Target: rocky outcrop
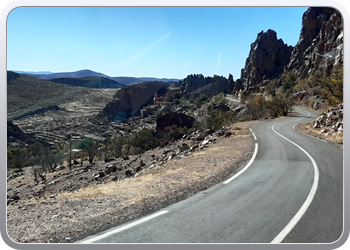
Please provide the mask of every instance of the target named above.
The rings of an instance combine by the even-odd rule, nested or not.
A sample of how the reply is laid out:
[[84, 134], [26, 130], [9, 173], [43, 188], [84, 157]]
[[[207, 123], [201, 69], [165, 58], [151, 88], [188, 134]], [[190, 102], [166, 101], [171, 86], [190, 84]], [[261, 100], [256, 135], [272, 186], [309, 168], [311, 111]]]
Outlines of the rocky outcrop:
[[234, 88], [235, 82], [232, 75], [230, 73], [228, 79], [222, 76], [215, 75], [212, 77], [205, 77], [201, 74], [193, 74], [189, 75], [179, 83], [181, 87], [183, 95], [196, 95], [203, 94], [212, 95], [216, 95], [222, 92], [225, 93], [231, 93]]
[[241, 79], [243, 84], [246, 89], [253, 88], [260, 85], [264, 80], [271, 80], [279, 76], [283, 71], [285, 66], [288, 64], [293, 47], [288, 45], [284, 43], [282, 39], [277, 39], [277, 35], [275, 31], [271, 30], [267, 30], [268, 31], [264, 32], [263, 31], [259, 33], [255, 42], [251, 44], [251, 49], [248, 57], [246, 61], [245, 66], [241, 73]]
[[140, 109], [145, 106], [153, 104], [153, 98], [155, 93], [158, 93], [158, 95], [163, 95], [167, 89], [166, 85], [162, 82], [147, 82], [145, 83], [135, 84], [119, 90], [114, 97], [116, 98], [108, 103], [102, 111], [96, 117], [101, 118], [105, 117], [110, 121], [123, 121], [128, 117], [140, 115]]
[[316, 128], [324, 128], [323, 132], [331, 132], [328, 130], [330, 130], [334, 133], [342, 133], [343, 131], [343, 104], [340, 104], [336, 107], [328, 110], [320, 114], [320, 115], [313, 123], [313, 127]]
[[300, 78], [304, 78], [311, 75], [316, 71], [319, 70], [328, 75], [335, 65], [343, 62], [343, 20], [340, 12], [332, 8], [324, 8], [326, 7], [318, 8], [314, 7], [309, 9], [303, 14], [302, 28], [299, 40], [292, 53], [290, 61], [285, 70], [294, 70]]
[[295, 47], [287, 46], [281, 39], [277, 39], [275, 31], [271, 30], [259, 33], [255, 42], [251, 44], [251, 49], [244, 68], [241, 73], [241, 81], [236, 80], [235, 92], [243, 87], [238, 87], [238, 83], [246, 89], [253, 89], [257, 86], [264, 85], [264, 80], [271, 80], [278, 77], [285, 71], [295, 71], [298, 77], [305, 78], [312, 75], [319, 70], [328, 75], [336, 65], [343, 63], [343, 20], [340, 12], [332, 8], [322, 7], [311, 7], [303, 14], [302, 25], [299, 41]]

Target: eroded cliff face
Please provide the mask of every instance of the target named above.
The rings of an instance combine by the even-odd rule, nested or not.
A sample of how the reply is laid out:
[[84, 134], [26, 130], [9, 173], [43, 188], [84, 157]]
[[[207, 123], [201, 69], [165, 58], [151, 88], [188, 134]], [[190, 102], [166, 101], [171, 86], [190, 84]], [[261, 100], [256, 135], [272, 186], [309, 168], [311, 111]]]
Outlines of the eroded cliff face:
[[303, 14], [303, 24], [299, 40], [296, 46], [294, 47], [290, 61], [285, 69], [289, 71], [292, 70], [296, 72], [299, 77], [304, 78], [314, 74], [318, 69], [324, 73], [329, 74], [336, 65], [343, 62], [343, 20], [340, 12], [332, 8], [310, 8]]
[[285, 71], [295, 71], [299, 77], [304, 78], [310, 76], [319, 70], [328, 75], [336, 65], [343, 63], [343, 20], [340, 12], [332, 8], [322, 7], [311, 7], [303, 14], [302, 25], [299, 40], [295, 47], [289, 46], [283, 43], [282, 39], [277, 39], [275, 31], [271, 30], [259, 33], [255, 42], [251, 44], [251, 49], [244, 68], [241, 73], [241, 80], [244, 89], [251, 89], [264, 84], [264, 80], [271, 80], [278, 77]]
[[140, 109], [145, 106], [153, 104], [154, 93], [155, 95], [156, 91], [158, 95], [163, 95], [167, 88], [164, 82], [147, 82], [133, 85], [121, 89], [115, 94], [115, 99], [108, 103], [102, 111], [97, 116], [106, 118], [110, 121], [123, 121], [125, 118], [137, 115], [140, 115]]
[[283, 73], [284, 67], [288, 64], [293, 47], [288, 45], [284, 43], [282, 39], [277, 39], [277, 35], [275, 31], [271, 30], [267, 30], [269, 31], [259, 33], [255, 42], [251, 44], [251, 49], [248, 57], [246, 61], [245, 66], [241, 73], [241, 79], [246, 89], [252, 88], [260, 85], [264, 81], [273, 79], [277, 77], [282, 73]]

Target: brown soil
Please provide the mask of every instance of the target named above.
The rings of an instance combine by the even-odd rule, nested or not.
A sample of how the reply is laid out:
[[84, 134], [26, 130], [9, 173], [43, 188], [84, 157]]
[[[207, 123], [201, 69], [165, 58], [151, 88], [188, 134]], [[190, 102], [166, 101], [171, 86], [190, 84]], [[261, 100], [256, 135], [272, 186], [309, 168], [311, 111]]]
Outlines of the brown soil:
[[[182, 139], [164, 148], [158, 148], [137, 156], [131, 156], [127, 159], [117, 158], [113, 162], [105, 163], [101, 161], [91, 164], [78, 165], [71, 171], [67, 168], [47, 174], [46, 182], [35, 183], [31, 168], [26, 168], [24, 174], [10, 178], [7, 184], [8, 195], [12, 197], [19, 196], [19, 200], [10, 202], [7, 208], [7, 229], [9, 237], [15, 242], [24, 243], [74, 242], [87, 236], [148, 214], [174, 203], [187, 198], [224, 180], [234, 173], [238, 171], [251, 156], [254, 146], [254, 140], [248, 128], [255, 122], [236, 123], [233, 128], [229, 128], [230, 133], [224, 135], [211, 137], [205, 147], [198, 148], [199, 151], [182, 151], [178, 149], [184, 144], [191, 145], [190, 139]], [[110, 173], [102, 177], [96, 177], [96, 174], [106, 169], [108, 165], [123, 166], [123, 170]], [[134, 169], [140, 166], [141, 159], [145, 164], [141, 170], [131, 177], [125, 178], [125, 169]]]

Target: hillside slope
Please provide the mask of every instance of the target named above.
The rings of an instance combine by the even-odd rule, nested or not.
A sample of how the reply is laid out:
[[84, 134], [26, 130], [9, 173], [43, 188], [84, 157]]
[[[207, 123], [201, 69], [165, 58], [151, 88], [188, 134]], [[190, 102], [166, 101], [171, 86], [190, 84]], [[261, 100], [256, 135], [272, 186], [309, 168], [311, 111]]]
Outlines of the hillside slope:
[[125, 85], [118, 82], [105, 77], [97, 76], [84, 76], [86, 77], [72, 78], [55, 78], [50, 80], [50, 81], [69, 85], [76, 86], [92, 88], [120, 88], [125, 87]]
[[[51, 107], [63, 105], [69, 102], [72, 102], [84, 96], [91, 96], [88, 98], [93, 99], [93, 96], [97, 95], [103, 90], [72, 86], [64, 84], [57, 83], [33, 77], [19, 75], [10, 71], [8, 72], [7, 95], [7, 120], [17, 119], [38, 112], [44, 112]], [[112, 92], [117, 91], [117, 89], [111, 89]], [[102, 93], [101, 98], [104, 98]], [[107, 100], [110, 100], [109, 96]]]

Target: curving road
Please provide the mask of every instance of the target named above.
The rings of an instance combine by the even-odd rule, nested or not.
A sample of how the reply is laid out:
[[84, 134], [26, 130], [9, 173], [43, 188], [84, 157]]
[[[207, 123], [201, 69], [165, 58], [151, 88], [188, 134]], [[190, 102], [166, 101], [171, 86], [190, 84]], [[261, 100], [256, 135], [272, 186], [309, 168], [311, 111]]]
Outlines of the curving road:
[[312, 120], [318, 115], [299, 108], [295, 108], [299, 113], [298, 117], [258, 123], [252, 129], [253, 133], [256, 138], [256, 150], [250, 162], [246, 163], [236, 175], [228, 177], [226, 181], [195, 195], [190, 198], [163, 209], [154, 214], [125, 225], [120, 226], [82, 240], [78, 243], [230, 243], [277, 243], [281, 242], [296, 243], [332, 243], [341, 237], [343, 229], [343, 149], [337, 145], [307, 136], [293, 129], [294, 125]]

